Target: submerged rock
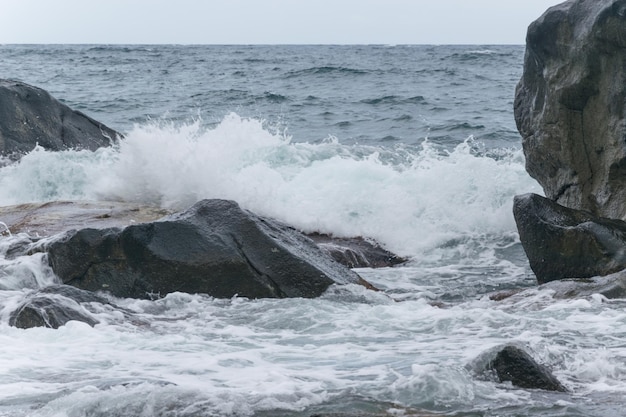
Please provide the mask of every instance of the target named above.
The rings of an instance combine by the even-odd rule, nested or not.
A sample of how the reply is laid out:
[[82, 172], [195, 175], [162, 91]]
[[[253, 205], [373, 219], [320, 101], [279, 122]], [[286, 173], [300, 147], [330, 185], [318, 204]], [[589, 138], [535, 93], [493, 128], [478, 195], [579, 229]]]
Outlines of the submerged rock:
[[515, 197], [513, 210], [522, 245], [529, 259], [530, 265], [540, 284], [551, 281], [567, 278], [586, 278], [611, 274], [626, 268], [626, 222], [618, 220], [597, 217], [588, 212], [566, 208], [548, 199], [535, 194], [528, 194]]
[[554, 291], [553, 297], [557, 299], [567, 299], [584, 297], [588, 297], [598, 293], [608, 299], [621, 299], [626, 298], [626, 271], [621, 271], [613, 274], [583, 279], [568, 279], [549, 282], [541, 286], [542, 289], [549, 289]]
[[544, 366], [537, 363], [529, 354], [519, 347], [512, 345], [507, 345], [498, 351], [494, 358], [488, 363], [488, 368], [494, 371], [501, 382], [510, 382], [517, 387], [531, 389], [539, 389], [553, 391], [566, 392], [566, 389], [550, 371], [549, 369]]
[[71, 287], [65, 286], [51, 286], [30, 294], [26, 299], [10, 316], [9, 325], [24, 329], [38, 327], [58, 328], [73, 320], [86, 323], [93, 327], [98, 321], [79, 303], [96, 302], [104, 304], [108, 303], [105, 299], [94, 294]]
[[626, 0], [571, 0], [550, 8], [543, 16], [530, 25], [528, 31], [523, 75], [517, 87], [514, 108], [516, 124], [522, 136], [527, 171], [543, 186], [546, 197], [568, 207], [585, 210], [602, 217], [626, 219], [626, 213], [626, 60]]
[[377, 244], [369, 241], [361, 237], [351, 238], [339, 238], [331, 236], [327, 234], [312, 233], [307, 235], [326, 253], [338, 262], [350, 268], [372, 268], [391, 267], [408, 261], [384, 249]]
[[189, 209], [154, 222], [119, 228], [96, 229], [90, 228], [69, 232], [47, 246], [50, 266], [63, 282], [90, 291], [105, 290], [118, 297], [146, 298], [162, 296], [172, 292], [202, 293], [221, 298], [229, 298], [237, 295], [250, 298], [278, 297], [315, 297], [321, 295], [330, 285], [354, 283], [369, 285], [356, 274], [328, 257], [309, 239], [297, 231], [274, 220], [260, 217], [240, 208], [236, 202], [221, 200], [203, 200]]
[[56, 151], [71, 149], [81, 149], [94, 150], [101, 147], [108, 146], [115, 142], [121, 135], [103, 124], [78, 111], [73, 110], [53, 97], [44, 90], [18, 81], [0, 80], [0, 156], [7, 156], [13, 159], [18, 159], [22, 155], [33, 150], [37, 144], [47, 150]]

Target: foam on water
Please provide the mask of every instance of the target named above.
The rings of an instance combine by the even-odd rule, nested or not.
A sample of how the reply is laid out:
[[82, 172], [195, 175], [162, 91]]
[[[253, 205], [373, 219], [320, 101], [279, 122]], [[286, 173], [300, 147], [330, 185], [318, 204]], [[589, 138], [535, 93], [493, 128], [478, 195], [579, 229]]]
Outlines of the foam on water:
[[[566, 415], [582, 415], [598, 393], [615, 402], [625, 391], [623, 357], [626, 352], [616, 336], [626, 331], [624, 311], [605, 308], [602, 302], [591, 300], [546, 301], [544, 291], [529, 294], [524, 303], [498, 303], [483, 298], [439, 309], [422, 300], [395, 302], [353, 286], [354, 300], [331, 293], [319, 299], [255, 300], [216, 300], [200, 295], [171, 294], [159, 301], [116, 300], [136, 317], [132, 324], [105, 310], [95, 314], [101, 322], [94, 328], [73, 321], [58, 329], [17, 329], [1, 324], [0, 341], [5, 347], [0, 353], [0, 366], [3, 370], [0, 415], [22, 416], [143, 415], [174, 416], [215, 415], [251, 415], [274, 410], [291, 410], [293, 416], [324, 403], [341, 403], [352, 396], [402, 407], [443, 412], [479, 410], [485, 415], [512, 415], [497, 409], [509, 407], [525, 415], [545, 412], [553, 408], [579, 410]], [[552, 368], [559, 379], [576, 394], [560, 393], [553, 394], [514, 389], [487, 376], [476, 375], [471, 363], [487, 350], [512, 341], [525, 345], [540, 362]]]
[[118, 146], [93, 152], [71, 151], [53, 153], [37, 148], [17, 164], [0, 168], [0, 205], [37, 201], [72, 199], [136, 201], [180, 210], [204, 198], [233, 199], [254, 212], [277, 218], [307, 232], [317, 231], [344, 236], [367, 236], [378, 240], [401, 255], [413, 256], [451, 242], [501, 236], [506, 240], [515, 230], [511, 214], [512, 196], [519, 192], [538, 191], [538, 185], [524, 172], [522, 155], [520, 150], [501, 151], [499, 156], [482, 154], [471, 139], [446, 152], [425, 140], [419, 147], [399, 146], [389, 148], [341, 144], [332, 138], [316, 144], [292, 142], [284, 132], [274, 132], [261, 121], [231, 114], [213, 128], [206, 129], [200, 122], [180, 125], [161, 123], [136, 126]]

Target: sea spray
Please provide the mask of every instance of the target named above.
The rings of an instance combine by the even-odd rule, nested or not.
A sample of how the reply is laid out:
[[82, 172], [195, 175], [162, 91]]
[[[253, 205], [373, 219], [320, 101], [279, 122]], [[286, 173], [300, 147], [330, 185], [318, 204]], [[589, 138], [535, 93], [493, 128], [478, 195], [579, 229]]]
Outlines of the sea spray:
[[0, 169], [0, 204], [4, 205], [38, 201], [63, 200], [112, 200], [137, 202], [175, 209], [183, 209], [203, 198], [231, 199], [259, 214], [274, 217], [306, 232], [318, 231], [343, 236], [364, 236], [376, 239], [400, 255], [413, 256], [446, 244], [488, 236], [508, 235], [515, 230], [511, 212], [512, 196], [520, 192], [538, 191], [537, 184], [525, 174], [521, 150], [501, 150], [497, 157], [478, 152], [471, 138], [447, 152], [426, 140], [419, 146], [397, 145], [393, 146], [345, 145], [331, 139], [318, 143], [296, 143], [283, 133], [272, 132], [262, 121], [230, 114], [213, 128], [205, 128], [200, 121], [185, 124], [155, 123], [136, 126], [118, 145], [93, 152], [83, 151], [47, 152], [38, 147], [18, 163]]

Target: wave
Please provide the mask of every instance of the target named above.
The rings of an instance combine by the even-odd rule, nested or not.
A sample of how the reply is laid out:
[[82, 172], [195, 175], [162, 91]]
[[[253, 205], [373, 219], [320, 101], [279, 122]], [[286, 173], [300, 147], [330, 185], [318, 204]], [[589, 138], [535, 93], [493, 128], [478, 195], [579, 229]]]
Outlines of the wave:
[[319, 67], [313, 67], [305, 69], [293, 71], [288, 72], [285, 77], [290, 78], [311, 75], [340, 74], [338, 75], [363, 75], [368, 73], [368, 71], [359, 69], [345, 67], [329, 66], [323, 66]]
[[230, 113], [216, 127], [204, 128], [200, 122], [187, 124], [155, 123], [136, 126], [117, 147], [99, 149], [95, 152], [81, 151], [50, 152], [37, 148], [18, 163], [0, 168], [0, 205], [7, 205], [38, 201], [65, 200], [110, 200], [138, 202], [181, 210], [204, 198], [219, 198], [236, 200], [244, 207], [260, 214], [277, 218], [306, 232], [318, 231], [343, 236], [366, 236], [376, 239], [400, 255], [415, 256], [453, 241], [464, 242], [477, 236], [509, 235], [515, 231], [511, 211], [513, 195], [523, 192], [539, 192], [536, 183], [526, 174], [521, 150], [503, 150], [497, 158], [479, 154], [470, 139], [450, 151], [443, 151], [427, 140], [418, 147], [392, 143], [386, 146], [343, 145], [331, 138], [321, 143], [295, 143], [283, 132], [273, 132], [262, 120], [242, 118]]
[[361, 103], [373, 105], [384, 104], [392, 105], [395, 104], [412, 104], [423, 103], [427, 100], [422, 96], [415, 96], [407, 98], [394, 95], [385, 96], [368, 99], [361, 100]]

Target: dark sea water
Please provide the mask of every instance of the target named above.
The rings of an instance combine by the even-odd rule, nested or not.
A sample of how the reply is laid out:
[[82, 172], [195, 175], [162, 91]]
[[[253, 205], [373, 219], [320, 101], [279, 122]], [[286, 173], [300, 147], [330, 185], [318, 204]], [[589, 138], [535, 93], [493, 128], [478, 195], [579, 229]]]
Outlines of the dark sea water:
[[[320, 412], [388, 412], [393, 415], [512, 416], [621, 416], [626, 390], [626, 316], [624, 303], [594, 296], [587, 299], [553, 300], [549, 290], [538, 290], [521, 247], [511, 212], [513, 195], [542, 191], [524, 170], [524, 160], [512, 113], [515, 86], [522, 73], [523, 46], [27, 46], [4, 45], [0, 47], [0, 76], [42, 87], [67, 104], [124, 133], [119, 146], [94, 152], [72, 151], [53, 153], [37, 148], [18, 163], [0, 163], [0, 205], [67, 199], [135, 201], [180, 210], [203, 198], [228, 198], [259, 214], [274, 217], [304, 231], [370, 237], [411, 261], [398, 268], [356, 270], [385, 292], [381, 294], [355, 287], [335, 288], [316, 300], [219, 300], [200, 295], [172, 294], [158, 301], [115, 300], [150, 324], [138, 327], [105, 308], [90, 307], [100, 323], [93, 328], [73, 321], [57, 330], [9, 328], [8, 314], [33, 290], [56, 282], [41, 255], [0, 260], [0, 416], [307, 416]], [[523, 346], [539, 361], [552, 369], [570, 392], [557, 394], [516, 388], [477, 371], [483, 353], [510, 341]], [[527, 287], [526, 295], [500, 302], [488, 299], [492, 291]], [[1, 232], [0, 255], [16, 236]]]

